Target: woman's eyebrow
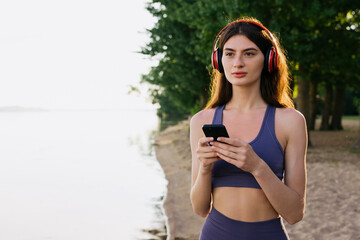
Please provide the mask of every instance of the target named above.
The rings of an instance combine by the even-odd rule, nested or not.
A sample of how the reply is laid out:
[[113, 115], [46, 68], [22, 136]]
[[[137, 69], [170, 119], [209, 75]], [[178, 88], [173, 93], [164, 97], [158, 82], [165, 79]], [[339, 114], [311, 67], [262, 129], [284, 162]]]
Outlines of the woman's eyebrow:
[[[247, 48], [242, 50], [243, 52], [246, 51], [252, 51], [250, 50], [254, 51], [258, 51], [258, 49], [250, 47], [251, 48]], [[230, 48], [225, 48], [224, 51], [236, 51], [234, 49]]]
[[252, 50], [257, 51], [258, 51], [258, 49], [254, 48], [247, 48], [242, 51], [254, 51]]

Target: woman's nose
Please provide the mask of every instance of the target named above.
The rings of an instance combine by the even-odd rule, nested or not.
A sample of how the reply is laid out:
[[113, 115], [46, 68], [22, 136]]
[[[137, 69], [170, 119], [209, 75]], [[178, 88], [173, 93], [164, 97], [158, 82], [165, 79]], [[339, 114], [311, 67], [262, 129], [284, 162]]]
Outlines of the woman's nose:
[[234, 60], [234, 65], [233, 63], [234, 67], [240, 67], [244, 66], [244, 63], [243, 58], [240, 54], [240, 56], [236, 56], [236, 58]]

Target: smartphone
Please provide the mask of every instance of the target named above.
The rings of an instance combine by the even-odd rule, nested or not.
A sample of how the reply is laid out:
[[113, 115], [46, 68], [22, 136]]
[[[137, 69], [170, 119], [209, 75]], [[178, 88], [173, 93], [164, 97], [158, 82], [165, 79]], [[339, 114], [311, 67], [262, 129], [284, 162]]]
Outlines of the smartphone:
[[224, 125], [220, 124], [207, 124], [203, 125], [202, 129], [206, 137], [213, 137], [215, 142], [216, 140], [217, 142], [217, 138], [220, 137], [229, 137], [228, 133]]

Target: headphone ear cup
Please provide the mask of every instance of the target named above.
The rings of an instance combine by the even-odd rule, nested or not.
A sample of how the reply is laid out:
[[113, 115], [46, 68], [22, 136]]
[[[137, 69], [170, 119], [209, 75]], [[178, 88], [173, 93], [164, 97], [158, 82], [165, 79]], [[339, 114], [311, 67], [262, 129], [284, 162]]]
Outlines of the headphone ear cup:
[[218, 66], [218, 70], [220, 73], [224, 73], [224, 71], [222, 61], [222, 51], [223, 50], [219, 49], [217, 51], [217, 58]]
[[217, 49], [212, 53], [212, 57], [211, 59], [212, 67], [221, 73], [223, 73], [223, 66], [221, 61], [222, 53], [221, 49]]
[[267, 52], [265, 58], [264, 68], [270, 73], [277, 69], [277, 55], [275, 50], [274, 52], [274, 48], [270, 48]]
[[278, 68], [278, 55], [276, 51], [275, 51], [273, 47], [272, 50], [274, 52], [273, 57], [273, 68], [274, 66], [273, 70], [279, 69]]
[[267, 72], [271, 72], [269, 70], [269, 64], [270, 56], [269, 58], [270, 52], [271, 50], [269, 49], [266, 53], [264, 61], [264, 68]]
[[218, 69], [217, 64], [217, 58], [216, 60], [217, 56], [217, 50], [216, 50], [212, 52], [211, 59], [211, 64], [214, 69]]

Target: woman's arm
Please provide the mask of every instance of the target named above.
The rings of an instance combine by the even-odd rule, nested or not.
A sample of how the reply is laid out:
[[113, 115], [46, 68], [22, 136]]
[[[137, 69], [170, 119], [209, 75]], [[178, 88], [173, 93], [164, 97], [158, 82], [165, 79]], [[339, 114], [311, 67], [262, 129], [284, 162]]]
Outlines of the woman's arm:
[[207, 216], [210, 210], [211, 202], [211, 193], [212, 189], [211, 184], [211, 178], [213, 163], [214, 162], [219, 160], [215, 152], [207, 143], [213, 139], [204, 137], [201, 128], [203, 124], [206, 117], [206, 112], [202, 111], [192, 117], [190, 124], [190, 141], [192, 156], [192, 179], [190, 197], [193, 209], [195, 213], [203, 217]]
[[290, 224], [294, 224], [300, 221], [304, 217], [306, 188], [306, 164], [307, 138], [307, 131], [305, 118], [298, 112], [291, 109], [287, 109], [287, 113], [282, 115], [282, 127], [284, 128], [286, 136], [285, 161], [285, 171], [284, 184], [279, 180], [265, 162], [252, 173], [260, 185], [272, 205], [279, 214]]
[[270, 168], [253, 150], [246, 142], [236, 139], [223, 138], [219, 140], [231, 145], [216, 143], [214, 148], [222, 159], [244, 170], [252, 173], [261, 187], [270, 202], [276, 211], [290, 224], [294, 224], [302, 219], [304, 214], [305, 204], [306, 172], [306, 168], [305, 164], [307, 145], [307, 135], [305, 119], [299, 112], [291, 109], [286, 109], [286, 113], [282, 113], [281, 127], [284, 127], [284, 132], [286, 136], [285, 161], [285, 175], [284, 180], [285, 184], [276, 176]]

